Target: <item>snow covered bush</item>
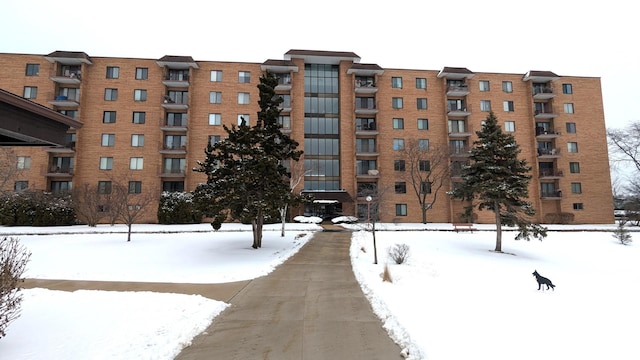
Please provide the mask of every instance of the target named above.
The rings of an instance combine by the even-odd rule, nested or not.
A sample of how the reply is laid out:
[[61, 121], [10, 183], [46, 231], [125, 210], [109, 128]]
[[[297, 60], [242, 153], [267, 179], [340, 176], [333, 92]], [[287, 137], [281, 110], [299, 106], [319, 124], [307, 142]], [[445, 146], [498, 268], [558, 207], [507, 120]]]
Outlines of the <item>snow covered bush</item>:
[[626, 245], [627, 245], [632, 242], [632, 238], [628, 229], [625, 228], [627, 221], [619, 221], [618, 226], [614, 231], [612, 236], [619, 240], [621, 244]]
[[20, 304], [22, 300], [19, 284], [25, 280], [22, 277], [31, 253], [23, 246], [19, 244], [19, 238], [4, 237], [0, 239], [0, 339], [6, 335], [6, 330], [9, 324], [19, 316], [20, 312]]
[[203, 213], [197, 209], [193, 201], [193, 194], [189, 192], [163, 192], [159, 203], [157, 215], [159, 224], [193, 224], [202, 223]]

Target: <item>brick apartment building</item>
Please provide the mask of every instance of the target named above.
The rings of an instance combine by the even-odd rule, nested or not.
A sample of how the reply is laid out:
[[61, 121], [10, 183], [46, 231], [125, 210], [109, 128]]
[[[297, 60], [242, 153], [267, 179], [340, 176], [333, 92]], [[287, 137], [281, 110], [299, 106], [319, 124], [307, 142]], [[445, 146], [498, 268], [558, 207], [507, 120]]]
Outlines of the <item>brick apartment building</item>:
[[[108, 191], [111, 180], [126, 179], [131, 192], [191, 191], [206, 178], [190, 170], [203, 158], [206, 144], [226, 136], [221, 125], [237, 124], [241, 115], [252, 124], [256, 120], [259, 78], [266, 69], [278, 75], [280, 83], [276, 90], [283, 98], [281, 118], [282, 128], [301, 144], [307, 172], [299, 189], [315, 194], [318, 201], [304, 212], [322, 215], [342, 214], [366, 217], [368, 203], [364, 195], [369, 188], [388, 189], [379, 209], [380, 221], [420, 222], [422, 218], [417, 197], [403, 175], [399, 150], [411, 142], [448, 149], [447, 160], [451, 168], [447, 184], [427, 214], [429, 222], [457, 222], [465, 204], [444, 194], [460, 180], [458, 168], [467, 160], [468, 150], [490, 109], [495, 113], [504, 130], [513, 134], [522, 150], [521, 156], [533, 167], [530, 198], [538, 212], [536, 221], [545, 222], [554, 214], [573, 213], [576, 223], [613, 223], [613, 208], [600, 78], [557, 75], [549, 71], [528, 71], [522, 74], [473, 72], [465, 68], [445, 67], [439, 70], [385, 69], [375, 64], [365, 64], [352, 52], [289, 50], [282, 60], [267, 60], [263, 63], [196, 61], [188, 56], [167, 56], [157, 59], [94, 57], [81, 52], [56, 51], [47, 55], [0, 53], [0, 88], [80, 120], [82, 128], [69, 130], [67, 147], [14, 147], [23, 171], [12, 185], [16, 191], [24, 188], [62, 191], [81, 184], [98, 184], [101, 191]], [[493, 223], [491, 213], [478, 213], [477, 223]], [[155, 222], [155, 208], [145, 221]]]

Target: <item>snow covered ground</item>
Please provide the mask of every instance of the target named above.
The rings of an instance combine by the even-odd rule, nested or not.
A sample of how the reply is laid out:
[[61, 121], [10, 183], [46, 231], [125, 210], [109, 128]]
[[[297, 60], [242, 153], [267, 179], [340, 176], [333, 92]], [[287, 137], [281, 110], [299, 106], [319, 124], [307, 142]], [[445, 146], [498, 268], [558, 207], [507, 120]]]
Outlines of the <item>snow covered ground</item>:
[[[351, 250], [354, 273], [388, 332], [415, 359], [446, 360], [469, 359], [604, 359], [628, 360], [640, 358], [640, 350], [635, 344], [640, 334], [639, 285], [640, 276], [639, 244], [624, 246], [611, 236], [614, 225], [572, 227], [552, 225], [548, 238], [543, 241], [514, 241], [512, 232], [503, 233], [503, 254], [493, 253], [495, 234], [490, 225], [477, 225], [480, 231], [472, 233], [453, 233], [450, 224], [376, 224], [378, 264], [373, 264], [372, 233], [362, 230], [362, 224], [347, 225], [355, 230]], [[0, 234], [15, 233], [32, 253], [26, 276], [32, 278], [212, 283], [244, 280], [267, 274], [299, 249], [319, 227], [312, 223], [287, 224], [287, 236], [280, 238], [279, 225], [268, 225], [260, 251], [251, 248], [251, 235], [249, 226], [227, 224], [218, 232], [211, 232], [209, 225], [135, 225], [131, 243], [126, 242], [125, 227], [0, 228]], [[0, 359], [171, 359], [214, 319], [227, 305], [198, 295], [166, 294], [143, 292], [76, 291], [72, 293], [40, 289], [25, 289], [21, 317], [9, 326], [7, 336], [0, 340]], [[394, 264], [386, 255], [388, 247], [401, 243], [410, 246], [409, 262], [401, 265]], [[535, 279], [531, 274], [534, 270], [551, 279], [556, 286], [555, 291], [538, 291]], [[393, 283], [383, 282], [380, 276], [386, 263], [389, 267]]]

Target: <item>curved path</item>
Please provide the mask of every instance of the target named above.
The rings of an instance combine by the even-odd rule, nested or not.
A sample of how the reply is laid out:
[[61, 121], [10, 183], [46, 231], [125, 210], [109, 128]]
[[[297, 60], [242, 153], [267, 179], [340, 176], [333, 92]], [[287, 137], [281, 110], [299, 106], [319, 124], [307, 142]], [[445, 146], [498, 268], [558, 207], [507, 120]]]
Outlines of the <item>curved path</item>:
[[329, 359], [380, 360], [401, 359], [401, 348], [391, 340], [361, 290], [352, 270], [349, 252], [351, 233], [328, 225], [324, 231], [315, 233], [311, 240], [294, 255], [268, 275], [249, 281], [225, 284], [204, 285], [200, 284], [161, 284], [42, 280], [27, 280], [24, 287], [43, 287], [62, 290], [93, 289], [128, 291], [134, 290], [183, 293], [195, 293], [232, 304], [215, 318], [212, 324], [175, 358], [182, 360], [218, 359], [231, 360], [322, 360]]

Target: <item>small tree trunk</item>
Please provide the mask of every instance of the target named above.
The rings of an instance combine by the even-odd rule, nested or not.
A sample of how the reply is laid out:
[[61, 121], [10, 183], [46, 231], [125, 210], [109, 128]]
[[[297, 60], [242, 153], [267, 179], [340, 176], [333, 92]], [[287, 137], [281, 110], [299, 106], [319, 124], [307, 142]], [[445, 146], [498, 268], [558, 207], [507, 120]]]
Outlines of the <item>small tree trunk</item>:
[[262, 233], [263, 224], [264, 220], [262, 216], [257, 216], [252, 222], [253, 239], [253, 243], [252, 248], [256, 249], [261, 247]]
[[494, 203], [494, 210], [496, 218], [496, 244], [495, 251], [498, 252], [502, 252], [501, 247], [502, 234], [501, 229], [501, 220], [499, 203], [496, 200]]
[[377, 249], [376, 242], [375, 221], [373, 221], [372, 226], [373, 247], [374, 249], [374, 264], [378, 264], [377, 253]]
[[285, 231], [286, 215], [288, 206], [286, 203], [283, 208], [280, 209], [281, 223], [282, 221], [281, 232], [281, 237], [284, 237], [285, 235]]
[[131, 241], [131, 237], [132, 223], [128, 223], [127, 226], [128, 227], [128, 231], [127, 242], [130, 242]]
[[427, 223], [427, 208], [424, 206], [422, 206], [422, 223], [425, 224]]

